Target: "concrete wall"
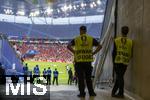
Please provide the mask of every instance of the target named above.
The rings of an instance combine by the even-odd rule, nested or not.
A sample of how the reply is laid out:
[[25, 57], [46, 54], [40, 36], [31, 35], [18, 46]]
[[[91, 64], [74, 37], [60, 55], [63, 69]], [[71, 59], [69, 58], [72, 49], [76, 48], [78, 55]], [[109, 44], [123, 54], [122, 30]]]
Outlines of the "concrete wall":
[[133, 93], [134, 93], [141, 97], [145, 100], [150, 100], [150, 0], [117, 0], [119, 1], [118, 17], [118, 34], [119, 36], [121, 26], [126, 25], [128, 25], [130, 29], [129, 36], [131, 38], [134, 40], [134, 44], [133, 57], [126, 73], [125, 80], [125, 85], [126, 89]]

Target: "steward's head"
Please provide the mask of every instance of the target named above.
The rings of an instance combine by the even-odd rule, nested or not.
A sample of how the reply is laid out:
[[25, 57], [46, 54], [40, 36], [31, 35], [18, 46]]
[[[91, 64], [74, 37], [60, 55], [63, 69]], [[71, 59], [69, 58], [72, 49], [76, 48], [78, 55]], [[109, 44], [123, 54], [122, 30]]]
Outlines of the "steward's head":
[[87, 30], [86, 26], [81, 26], [80, 29], [80, 35], [85, 34], [86, 34]]
[[128, 26], [124, 26], [121, 28], [122, 36], [127, 36], [127, 35], [129, 31], [129, 30]]

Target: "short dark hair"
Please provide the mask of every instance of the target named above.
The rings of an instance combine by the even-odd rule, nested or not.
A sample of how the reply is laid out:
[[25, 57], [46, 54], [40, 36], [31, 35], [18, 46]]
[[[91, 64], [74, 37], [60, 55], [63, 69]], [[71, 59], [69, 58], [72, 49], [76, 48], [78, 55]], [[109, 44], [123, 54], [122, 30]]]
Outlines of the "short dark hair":
[[86, 26], [82, 25], [84, 26], [80, 26], [80, 30], [85, 30], [86, 31], [87, 30]]
[[123, 35], [127, 35], [129, 31], [129, 30], [128, 26], [123, 26], [121, 29]]

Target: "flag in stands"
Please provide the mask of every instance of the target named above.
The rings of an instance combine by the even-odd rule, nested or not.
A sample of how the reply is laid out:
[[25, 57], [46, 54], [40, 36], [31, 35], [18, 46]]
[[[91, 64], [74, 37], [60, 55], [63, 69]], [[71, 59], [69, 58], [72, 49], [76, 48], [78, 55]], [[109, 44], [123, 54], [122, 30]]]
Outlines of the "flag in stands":
[[18, 42], [21, 47], [23, 43], [23, 42], [24, 41], [20, 40]]

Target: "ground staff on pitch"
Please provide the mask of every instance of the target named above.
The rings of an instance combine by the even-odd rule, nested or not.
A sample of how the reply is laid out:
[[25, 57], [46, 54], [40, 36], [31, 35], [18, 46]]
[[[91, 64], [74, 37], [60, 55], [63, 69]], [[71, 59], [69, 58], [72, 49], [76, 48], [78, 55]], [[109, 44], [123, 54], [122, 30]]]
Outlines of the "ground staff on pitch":
[[[86, 30], [86, 26], [81, 26], [80, 29], [80, 35], [78, 36], [69, 43], [67, 47], [74, 55], [75, 65], [75, 70], [77, 74], [78, 79], [78, 83], [80, 94], [76, 96], [81, 97], [85, 97], [85, 82], [84, 84], [85, 80], [87, 85], [88, 91], [90, 96], [96, 96], [96, 95], [93, 89], [92, 82], [91, 78], [92, 68], [91, 62], [93, 61], [93, 55], [97, 53], [101, 48], [101, 46], [97, 41], [97, 40], [87, 34], [86, 35], [87, 28]], [[93, 52], [93, 47], [95, 46], [97, 47]]]

